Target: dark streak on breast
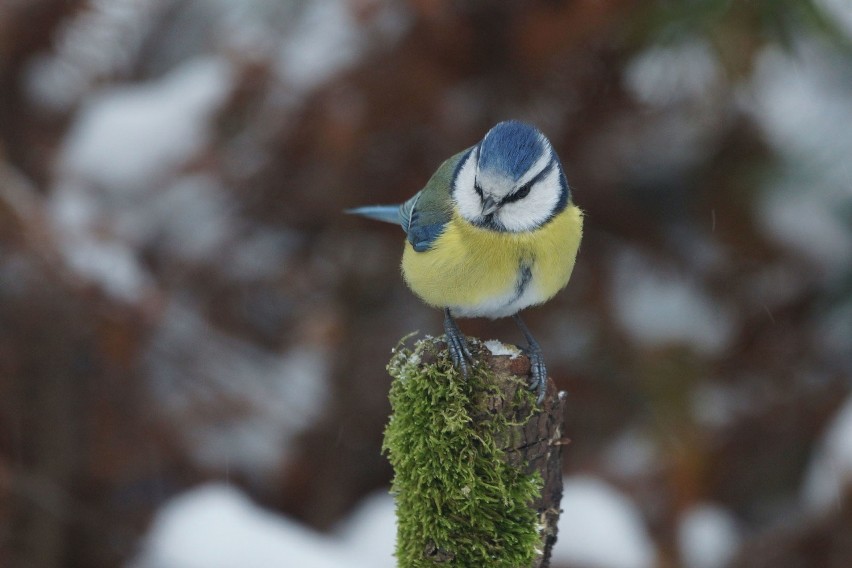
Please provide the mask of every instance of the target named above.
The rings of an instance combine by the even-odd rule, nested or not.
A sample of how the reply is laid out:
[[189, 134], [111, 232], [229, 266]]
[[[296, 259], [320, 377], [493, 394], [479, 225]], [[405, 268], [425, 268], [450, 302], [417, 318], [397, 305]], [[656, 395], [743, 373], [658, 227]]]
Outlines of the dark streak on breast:
[[519, 266], [519, 274], [515, 289], [515, 295], [510, 303], [518, 300], [524, 293], [532, 278], [532, 262], [529, 260], [522, 260]]

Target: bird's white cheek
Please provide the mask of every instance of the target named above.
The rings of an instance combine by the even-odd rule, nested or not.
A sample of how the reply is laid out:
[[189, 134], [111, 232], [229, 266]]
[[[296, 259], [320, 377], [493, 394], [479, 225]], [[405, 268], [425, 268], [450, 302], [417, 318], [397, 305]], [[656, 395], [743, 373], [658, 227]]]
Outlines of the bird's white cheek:
[[480, 217], [482, 209], [481, 199], [474, 189], [476, 172], [475, 169], [475, 161], [471, 157], [475, 153], [471, 152], [459, 170], [455, 180], [455, 190], [453, 196], [460, 214], [465, 218], [472, 221]]
[[553, 168], [551, 172], [535, 184], [527, 197], [516, 202], [504, 205], [499, 214], [499, 220], [509, 231], [518, 232], [533, 230], [545, 222], [551, 215], [558, 203], [561, 191], [558, 168]]

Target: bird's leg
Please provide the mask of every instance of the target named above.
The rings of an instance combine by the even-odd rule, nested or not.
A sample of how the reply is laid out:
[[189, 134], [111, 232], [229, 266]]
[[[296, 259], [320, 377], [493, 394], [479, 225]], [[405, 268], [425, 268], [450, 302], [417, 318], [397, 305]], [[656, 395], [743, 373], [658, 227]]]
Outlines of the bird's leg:
[[540, 346], [518, 314], [514, 314], [513, 318], [527, 341], [528, 345], [526, 351], [530, 361], [532, 381], [529, 388], [537, 392], [537, 404], [541, 404], [545, 396], [547, 380], [547, 372], [541, 348]]
[[462, 373], [466, 379], [468, 376], [469, 370], [468, 361], [472, 362], [472, 356], [469, 350], [464, 336], [458, 327], [450, 312], [449, 308], [445, 308], [444, 327], [448, 348], [453, 363]]

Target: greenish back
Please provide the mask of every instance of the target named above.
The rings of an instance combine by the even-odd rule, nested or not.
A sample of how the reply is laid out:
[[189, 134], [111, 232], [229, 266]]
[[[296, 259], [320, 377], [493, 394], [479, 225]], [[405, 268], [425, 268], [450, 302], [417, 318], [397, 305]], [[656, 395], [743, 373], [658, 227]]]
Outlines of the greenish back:
[[446, 224], [451, 220], [453, 208], [450, 192], [451, 185], [459, 163], [462, 158], [472, 149], [468, 148], [443, 162], [426, 184], [424, 188], [401, 206], [399, 212], [403, 227], [408, 235], [408, 239], [415, 251], [422, 252], [430, 249], [432, 244], [443, 231]]

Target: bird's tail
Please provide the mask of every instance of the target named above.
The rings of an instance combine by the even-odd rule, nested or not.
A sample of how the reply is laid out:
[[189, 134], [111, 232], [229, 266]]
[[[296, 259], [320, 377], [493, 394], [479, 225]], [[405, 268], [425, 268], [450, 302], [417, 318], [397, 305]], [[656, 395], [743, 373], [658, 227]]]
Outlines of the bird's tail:
[[399, 205], [376, 205], [374, 206], [364, 206], [345, 210], [345, 213], [357, 215], [380, 221], [396, 224], [401, 224], [401, 219], [399, 209]]

